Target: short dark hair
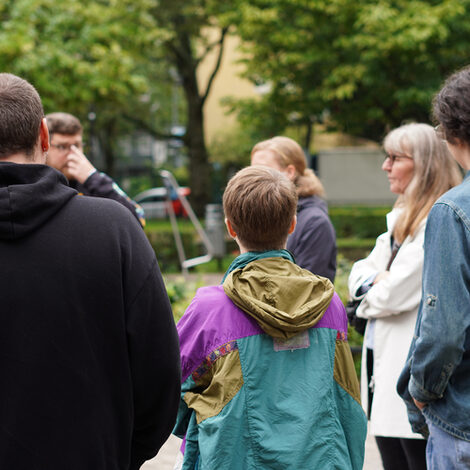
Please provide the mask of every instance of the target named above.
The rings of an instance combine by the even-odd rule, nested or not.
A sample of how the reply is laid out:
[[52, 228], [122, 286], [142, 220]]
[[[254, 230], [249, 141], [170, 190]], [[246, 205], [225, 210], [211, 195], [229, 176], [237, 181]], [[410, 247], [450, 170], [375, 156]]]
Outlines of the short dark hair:
[[442, 126], [447, 140], [451, 143], [455, 143], [456, 138], [467, 144], [470, 144], [470, 65], [451, 75], [446, 81], [443, 87], [434, 98], [433, 105], [433, 113], [435, 118]]
[[248, 249], [258, 251], [283, 248], [287, 239], [290, 226], [296, 213], [297, 201], [297, 192], [294, 184], [284, 175], [280, 172], [270, 168], [258, 166], [252, 166], [244, 169], [235, 174], [228, 183], [223, 196], [223, 204], [225, 215], [232, 225], [241, 243]]
[[32, 156], [34, 152], [39, 136], [41, 122], [44, 116], [44, 112], [39, 94], [33, 86], [24, 79], [8, 73], [0, 73], [0, 158], [5, 158], [16, 153], [23, 153], [27, 156]]
[[71, 114], [62, 112], [55, 112], [46, 115], [46, 118], [49, 132], [52, 136], [52, 134], [57, 133], [67, 135], [71, 135], [82, 134], [83, 129], [79, 119]]

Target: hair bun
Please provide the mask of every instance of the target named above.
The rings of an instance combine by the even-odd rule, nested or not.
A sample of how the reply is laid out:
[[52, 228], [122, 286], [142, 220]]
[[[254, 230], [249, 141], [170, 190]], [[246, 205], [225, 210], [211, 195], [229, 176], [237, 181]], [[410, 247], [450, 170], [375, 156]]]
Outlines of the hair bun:
[[324, 188], [321, 182], [312, 169], [306, 168], [303, 173], [303, 175], [300, 175], [297, 179], [296, 184], [298, 188], [298, 192], [299, 196], [304, 197], [309, 196], [316, 195], [324, 197], [325, 193]]

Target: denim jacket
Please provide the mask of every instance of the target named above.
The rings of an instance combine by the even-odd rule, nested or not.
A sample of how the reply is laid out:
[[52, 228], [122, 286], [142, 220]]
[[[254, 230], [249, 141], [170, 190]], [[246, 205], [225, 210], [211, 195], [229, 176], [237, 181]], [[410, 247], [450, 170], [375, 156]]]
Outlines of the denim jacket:
[[[407, 361], [398, 382], [397, 390], [407, 404], [409, 419], [415, 431], [427, 435], [427, 428], [424, 417], [446, 432], [459, 438], [470, 441], [470, 172], [468, 172], [462, 184], [445, 193], [435, 204], [429, 214], [425, 234], [422, 302], [419, 309], [414, 338], [411, 345]], [[426, 405], [421, 413], [413, 403], [412, 397]]]

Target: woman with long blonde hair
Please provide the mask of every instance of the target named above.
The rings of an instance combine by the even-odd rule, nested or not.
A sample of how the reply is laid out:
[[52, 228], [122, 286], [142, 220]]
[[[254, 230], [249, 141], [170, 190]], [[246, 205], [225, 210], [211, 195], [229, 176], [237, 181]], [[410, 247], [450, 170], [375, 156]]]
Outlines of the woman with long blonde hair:
[[353, 299], [362, 300], [357, 310], [357, 316], [368, 320], [364, 338], [361, 383], [362, 402], [370, 420], [370, 433], [376, 437], [385, 470], [426, 470], [425, 451], [425, 442], [420, 435], [413, 432], [408, 421], [406, 407], [396, 391], [397, 380], [405, 362], [412, 338], [421, 296], [422, 269], [424, 256], [423, 247], [426, 219], [433, 204], [441, 195], [461, 181], [461, 174], [446, 145], [436, 134], [434, 128], [426, 124], [413, 123], [402, 126], [390, 132], [384, 140], [385, 159], [382, 168], [387, 174], [391, 191], [398, 195], [394, 208], [387, 216], [387, 232], [378, 237], [374, 249], [368, 257], [355, 263], [349, 278], [349, 291]]
[[336, 267], [336, 235], [332, 224], [328, 216], [328, 211], [326, 203], [323, 198], [325, 194], [322, 184], [312, 169], [308, 168], [305, 155], [299, 144], [290, 138], [282, 136], [277, 136], [258, 143], [253, 148], [251, 154], [251, 164], [271, 167], [285, 173], [296, 186], [299, 198], [297, 209], [297, 225], [293, 234], [288, 237], [287, 248], [293, 254], [297, 264], [315, 274], [329, 278], [333, 282], [335, 277]]

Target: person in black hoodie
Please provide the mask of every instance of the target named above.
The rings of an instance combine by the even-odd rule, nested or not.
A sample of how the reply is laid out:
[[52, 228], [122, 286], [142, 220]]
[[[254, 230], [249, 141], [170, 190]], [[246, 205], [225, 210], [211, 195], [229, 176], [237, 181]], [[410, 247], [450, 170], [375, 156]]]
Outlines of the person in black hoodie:
[[178, 340], [169, 302], [154, 253], [138, 223], [129, 211], [113, 200], [78, 196], [61, 173], [45, 164], [49, 141], [48, 131], [39, 95], [29, 83], [14, 75], [2, 73], [0, 77], [0, 352], [0, 468], [16, 470], [135, 470], [156, 454], [169, 435], [175, 422], [180, 390], [180, 369]]
[[46, 119], [50, 136], [50, 146], [46, 163], [60, 171], [67, 177], [70, 186], [84, 195], [114, 199], [129, 209], [143, 227], [145, 226], [145, 217], [143, 209], [122, 190], [113, 179], [106, 174], [97, 170], [87, 158], [83, 152], [83, 129], [79, 119], [69, 113], [59, 112], [47, 114]]

